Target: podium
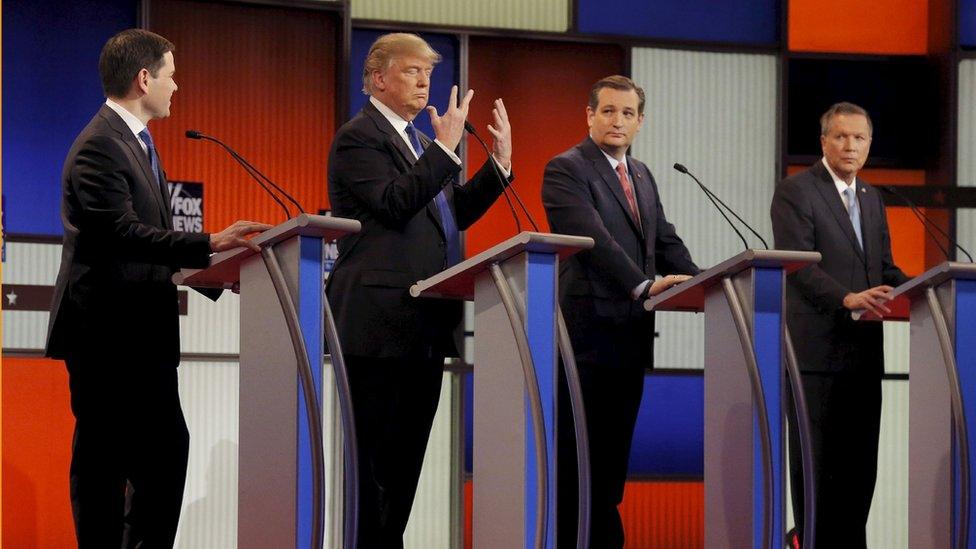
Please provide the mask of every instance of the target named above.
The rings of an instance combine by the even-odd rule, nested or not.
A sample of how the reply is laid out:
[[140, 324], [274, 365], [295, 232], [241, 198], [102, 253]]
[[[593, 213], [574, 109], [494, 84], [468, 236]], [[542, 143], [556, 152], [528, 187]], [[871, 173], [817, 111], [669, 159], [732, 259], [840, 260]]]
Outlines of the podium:
[[174, 275], [175, 283], [200, 288], [226, 288], [240, 282], [240, 378], [238, 542], [240, 548], [321, 548], [324, 536], [324, 468], [320, 398], [324, 351], [323, 332], [327, 338], [335, 373], [343, 435], [345, 488], [344, 547], [355, 547], [357, 496], [354, 420], [342, 356], [332, 316], [324, 292], [324, 242], [361, 229], [357, 220], [301, 214], [251, 239], [262, 248], [259, 254], [248, 248], [238, 248], [213, 255], [208, 269], [185, 269]]
[[[767, 250], [747, 250], [645, 301], [645, 309], [657, 311], [688, 311], [705, 312], [704, 417], [705, 546], [711, 548], [778, 548], [783, 546], [785, 505], [784, 359], [791, 355], [789, 339], [785, 338], [784, 293], [785, 275], [820, 260], [818, 252]], [[812, 479], [812, 460], [808, 454], [804, 460], [805, 480]], [[790, 377], [799, 381], [798, 371], [793, 371]], [[802, 391], [794, 391], [798, 398], [802, 400]], [[798, 414], [801, 421], [807, 419], [806, 414]], [[811, 488], [804, 493], [812, 497]]]
[[[555, 547], [555, 520], [557, 353], [557, 337], [564, 356], [572, 356], [567, 334], [558, 321], [558, 261], [594, 245], [592, 238], [552, 234], [524, 232], [409, 288], [411, 296], [474, 300], [475, 317], [474, 426], [473, 544], [475, 548]], [[570, 385], [578, 434], [582, 425], [583, 437], [577, 436], [578, 445], [585, 447], [585, 427], [577, 375], [567, 367], [567, 378], [572, 378]], [[581, 513], [586, 517], [588, 490], [581, 489]]]
[[[913, 547], [973, 547], [976, 543], [971, 529], [976, 522], [976, 509], [971, 498], [976, 491], [976, 429], [972, 428], [976, 421], [976, 265], [969, 263], [944, 262], [894, 289], [888, 306], [893, 311], [882, 320], [908, 320], [910, 324], [909, 446], [909, 545]], [[880, 320], [874, 313], [861, 312], [853, 316], [862, 321]]]

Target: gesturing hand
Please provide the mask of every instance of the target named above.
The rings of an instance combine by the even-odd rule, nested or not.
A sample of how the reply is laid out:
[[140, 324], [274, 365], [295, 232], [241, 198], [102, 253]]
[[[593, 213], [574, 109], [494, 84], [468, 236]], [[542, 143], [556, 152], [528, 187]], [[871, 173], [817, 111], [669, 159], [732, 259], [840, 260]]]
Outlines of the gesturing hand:
[[503, 101], [500, 98], [495, 100], [492, 113], [494, 125], [490, 124], [486, 127], [493, 137], [493, 143], [492, 152], [495, 159], [505, 170], [510, 171], [511, 169], [512, 144], [511, 127]]
[[850, 310], [868, 310], [880, 317], [884, 316], [884, 313], [890, 313], [890, 309], [884, 303], [890, 299], [889, 293], [893, 288], [887, 285], [880, 285], [858, 293], [848, 293], [843, 300], [843, 306]]
[[464, 129], [464, 123], [468, 113], [470, 102], [474, 94], [473, 90], [468, 90], [458, 106], [457, 100], [458, 92], [458, 86], [454, 85], [452, 88], [447, 109], [442, 116], [438, 116], [437, 109], [433, 106], [426, 107], [437, 139], [450, 150], [456, 149], [463, 135]]
[[211, 251], [216, 252], [223, 251], [237, 247], [248, 247], [255, 251], [260, 252], [260, 247], [246, 238], [247, 236], [265, 231], [273, 226], [263, 223], [249, 221], [239, 220], [218, 233], [211, 233], [210, 240]]

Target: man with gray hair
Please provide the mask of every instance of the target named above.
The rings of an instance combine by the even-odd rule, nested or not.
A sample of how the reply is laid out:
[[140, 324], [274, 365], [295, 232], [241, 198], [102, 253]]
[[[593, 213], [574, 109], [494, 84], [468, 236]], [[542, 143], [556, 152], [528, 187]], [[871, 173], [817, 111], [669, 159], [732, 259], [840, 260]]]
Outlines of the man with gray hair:
[[[462, 304], [453, 301], [410, 298], [409, 286], [461, 261], [460, 233], [480, 218], [510, 182], [512, 144], [510, 126], [502, 99], [494, 100], [493, 121], [487, 128], [494, 138], [492, 156], [467, 183], [460, 182], [461, 162], [454, 151], [460, 143], [473, 91], [469, 90], [458, 103], [458, 87], [454, 86], [444, 115], [428, 104], [431, 72], [441, 57], [418, 35], [403, 33], [382, 35], [371, 47], [364, 65], [362, 90], [371, 97], [363, 109], [337, 132], [329, 158], [329, 197], [335, 215], [360, 220], [362, 231], [338, 240], [339, 255], [327, 285], [350, 378], [359, 453], [359, 547], [402, 547], [402, 537], [410, 512], [440, 391], [444, 358], [458, 353], [452, 336], [462, 321]], [[436, 136], [433, 141], [413, 126], [414, 117], [427, 108]]]
[[[787, 276], [786, 299], [787, 322], [795, 345], [810, 417], [815, 468], [816, 538], [817, 547], [866, 547], [865, 529], [876, 480], [881, 407], [881, 378], [884, 366], [882, 325], [877, 322], [854, 322], [850, 311], [867, 309], [880, 315], [890, 311], [885, 304], [892, 287], [909, 279], [893, 262], [884, 205], [879, 192], [856, 176], [868, 157], [872, 136], [872, 123], [866, 110], [852, 103], [837, 103], [821, 117], [822, 160], [807, 170], [786, 178], [777, 186], [770, 209], [776, 248], [820, 252], [822, 261]], [[802, 473], [798, 431], [791, 404], [789, 436], [792, 496], [797, 538], [802, 540], [804, 511]]]

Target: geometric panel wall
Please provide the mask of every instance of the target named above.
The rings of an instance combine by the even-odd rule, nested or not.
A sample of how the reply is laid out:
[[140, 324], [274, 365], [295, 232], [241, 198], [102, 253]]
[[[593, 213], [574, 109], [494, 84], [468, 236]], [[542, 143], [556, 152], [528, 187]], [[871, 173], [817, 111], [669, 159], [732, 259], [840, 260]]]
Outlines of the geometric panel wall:
[[562, 32], [568, 30], [571, 1], [566, 0], [535, 0], [528, 2], [517, 0], [474, 0], [463, 2], [448, 0], [395, 1], [379, 0], [356, 0], [351, 2], [352, 16], [357, 19], [374, 19], [388, 21], [418, 22], [430, 25], [445, 25]]
[[[976, 59], [966, 59], [959, 62], [958, 99], [958, 123], [957, 186], [972, 187], [976, 186], [976, 107]], [[971, 243], [976, 245], [976, 241]]]
[[[713, 53], [643, 48], [634, 48], [632, 56], [633, 79], [646, 90], [645, 122], [633, 146], [632, 155], [648, 164], [657, 182], [667, 217], [686, 244], [699, 267], [705, 269], [741, 251], [742, 244], [692, 180], [672, 169], [674, 162], [683, 164], [755, 228], [772, 246], [769, 207], [777, 176], [777, 116], [777, 61], [774, 55]], [[685, 313], [658, 313], [656, 327], [660, 334], [655, 347], [655, 366], [667, 368], [701, 368], [703, 363], [703, 321], [701, 315]], [[755, 237], [747, 238], [751, 247], [762, 247]]]

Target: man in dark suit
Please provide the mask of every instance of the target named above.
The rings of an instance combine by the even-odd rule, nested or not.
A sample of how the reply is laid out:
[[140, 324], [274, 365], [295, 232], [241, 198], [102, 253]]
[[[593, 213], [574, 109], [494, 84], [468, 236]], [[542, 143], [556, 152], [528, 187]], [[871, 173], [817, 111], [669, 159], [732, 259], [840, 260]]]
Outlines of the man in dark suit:
[[[643, 389], [645, 370], [653, 365], [654, 314], [643, 311], [642, 300], [694, 275], [699, 270], [671, 223], [667, 222], [654, 179], [646, 165], [626, 154], [643, 122], [644, 91], [628, 78], [614, 75], [598, 81], [592, 88], [586, 112], [590, 135], [581, 143], [551, 160], [545, 169], [542, 196], [550, 226], [553, 232], [594, 238], [595, 247], [571, 257], [560, 266], [560, 301], [579, 369], [589, 437], [592, 502], [590, 548], [623, 547], [623, 529], [617, 506], [622, 500], [632, 437]], [[565, 381], [561, 379], [559, 401], [558, 546], [576, 547], [577, 492], [574, 432]]]
[[[362, 111], [338, 130], [329, 158], [329, 196], [335, 215], [360, 220], [363, 230], [338, 241], [339, 254], [327, 286], [350, 378], [359, 450], [359, 547], [402, 547], [402, 536], [409, 516], [439, 395], [445, 356], [457, 356], [453, 336], [462, 319], [462, 306], [458, 302], [410, 298], [409, 286], [458, 262], [461, 258], [459, 233], [478, 220], [510, 181], [498, 179], [492, 161], [507, 174], [511, 166], [511, 132], [503, 102], [495, 100], [494, 124], [487, 127], [494, 138], [493, 155], [467, 183], [459, 183], [461, 161], [453, 152], [461, 140], [472, 91], [457, 104], [457, 86], [452, 89], [449, 106], [443, 116], [427, 104], [430, 75], [440, 56], [418, 35], [398, 33], [381, 36], [370, 48], [363, 72], [364, 92], [371, 98]], [[437, 140], [432, 141], [413, 126], [412, 120], [427, 107]]]
[[[787, 321], [794, 342], [810, 415], [816, 476], [816, 542], [819, 547], [866, 547], [865, 530], [876, 479], [881, 407], [881, 378], [884, 366], [882, 325], [877, 322], [853, 322], [850, 312], [861, 308], [880, 314], [888, 311], [885, 301], [891, 288], [908, 280], [906, 276], [893, 262], [884, 206], [879, 192], [855, 176], [868, 158], [873, 128], [867, 111], [848, 102], [833, 105], [821, 118], [822, 160], [805, 171], [787, 178], [778, 185], [770, 208], [776, 248], [820, 252], [822, 260], [787, 277], [786, 297]], [[804, 505], [798, 432], [790, 405], [790, 450], [792, 498], [798, 538], [802, 539]]]
[[251, 244], [245, 237], [269, 226], [240, 221], [216, 234], [173, 231], [165, 177], [146, 124], [150, 120], [168, 116], [171, 96], [175, 90], [173, 45], [163, 37], [133, 28], [111, 38], [103, 48], [98, 65], [107, 101], [76, 139], [67, 156], [63, 172], [62, 218], [65, 230], [61, 261], [49, 323], [46, 356], [65, 359], [68, 371], [72, 411], [76, 419], [70, 473], [72, 508], [80, 548], [138, 547], [172, 547], [182, 503], [189, 438], [179, 402], [176, 371], [180, 358], [177, 290], [170, 277], [178, 267], [207, 267], [210, 253]]

